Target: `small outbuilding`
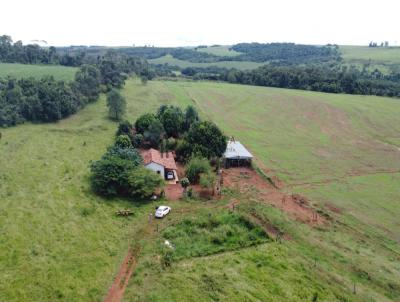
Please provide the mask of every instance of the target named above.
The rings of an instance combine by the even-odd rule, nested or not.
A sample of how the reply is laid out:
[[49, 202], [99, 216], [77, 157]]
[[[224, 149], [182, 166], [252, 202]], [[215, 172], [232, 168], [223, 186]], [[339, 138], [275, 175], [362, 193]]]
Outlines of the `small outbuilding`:
[[233, 167], [246, 166], [250, 166], [253, 156], [239, 141], [236, 141], [233, 137], [228, 141], [226, 150], [223, 156], [224, 162], [224, 164], [226, 168]]

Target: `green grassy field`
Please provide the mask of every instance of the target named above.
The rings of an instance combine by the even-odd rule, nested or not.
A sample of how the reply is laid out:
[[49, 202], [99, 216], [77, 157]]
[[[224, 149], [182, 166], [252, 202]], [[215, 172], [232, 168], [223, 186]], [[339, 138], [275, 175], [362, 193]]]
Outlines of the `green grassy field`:
[[[247, 146], [256, 157], [256, 164], [270, 175], [276, 175], [286, 183], [283, 190], [305, 194], [314, 207], [330, 215], [331, 220], [323, 226], [311, 227], [290, 218], [279, 210], [257, 200], [257, 194], [242, 194], [234, 190], [219, 201], [171, 202], [173, 213], [159, 223], [159, 229], [143, 239], [134, 234], [146, 223], [147, 214], [154, 209], [155, 203], [135, 205], [122, 200], [105, 200], [92, 194], [88, 182], [88, 161], [98, 159], [113, 139], [116, 124], [108, 120], [104, 99], [88, 106], [77, 114], [56, 124], [24, 125], [1, 130], [0, 151], [0, 243], [0, 301], [101, 301], [110, 285], [129, 244], [139, 240], [142, 248], [135, 273], [126, 290], [124, 301], [334, 301], [398, 301], [400, 297], [400, 226], [396, 219], [400, 214], [398, 203], [400, 174], [400, 101], [387, 98], [328, 94], [302, 91], [206, 82], [150, 81], [144, 86], [135, 80], [128, 80], [122, 92], [127, 100], [127, 118], [132, 121], [141, 113], [154, 112], [161, 103], [197, 106], [203, 118], [212, 119], [229, 135], [233, 135]], [[281, 243], [268, 240], [249, 246], [246, 228], [226, 216], [226, 204], [232, 200], [239, 200], [238, 213], [246, 215], [252, 211], [290, 235], [291, 239]], [[178, 247], [171, 267], [163, 268], [159, 260], [164, 238], [169, 238]], [[211, 229], [197, 220], [214, 216], [228, 226], [216, 224]], [[114, 212], [122, 208], [132, 208], [136, 215], [129, 218], [116, 218]], [[184, 219], [188, 219], [191, 229], [183, 228]], [[227, 240], [216, 246], [216, 240], [225, 236]]]
[[0, 63], [0, 77], [11, 76], [17, 78], [28, 77], [41, 78], [48, 75], [52, 75], [55, 79], [60, 80], [68, 81], [73, 80], [76, 72], [78, 68], [62, 66], [42, 65], [33, 65], [10, 63]]
[[210, 63], [195, 63], [174, 58], [170, 54], [160, 58], [154, 59], [149, 60], [150, 63], [155, 64], [167, 64], [173, 66], [177, 66], [181, 68], [194, 67], [206, 67], [215, 66], [223, 68], [235, 68], [241, 70], [247, 70], [254, 69], [261, 66], [266, 64], [261, 63], [246, 61], [225, 61]]
[[197, 51], [209, 53], [213, 55], [222, 56], [236, 56], [242, 53], [232, 50], [228, 49], [232, 46], [216, 46], [212, 47], [210, 46], [206, 48], [198, 48]]

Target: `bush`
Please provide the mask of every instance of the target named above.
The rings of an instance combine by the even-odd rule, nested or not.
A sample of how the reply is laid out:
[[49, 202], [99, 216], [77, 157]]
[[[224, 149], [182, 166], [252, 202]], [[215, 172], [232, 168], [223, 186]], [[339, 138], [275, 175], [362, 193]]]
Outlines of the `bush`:
[[186, 175], [190, 182], [191, 183], [193, 184], [198, 182], [200, 177], [200, 174], [204, 173], [206, 174], [211, 172], [211, 167], [207, 159], [205, 158], [197, 157], [193, 157], [188, 163], [186, 166]]
[[216, 178], [215, 174], [211, 171], [208, 171], [210, 172], [200, 174], [200, 178], [199, 182], [201, 187], [206, 188], [213, 188], [216, 180]]
[[150, 170], [143, 167], [138, 167], [128, 173], [128, 194], [133, 197], [147, 198], [153, 195], [157, 189], [161, 189], [165, 183], [163, 179], [157, 174]]
[[186, 189], [190, 184], [190, 182], [188, 178], [187, 177], [183, 177], [185, 178], [182, 178], [180, 182], [182, 187], [186, 190]]
[[128, 148], [132, 147], [132, 144], [130, 138], [126, 135], [119, 135], [116, 140], [114, 145], [120, 148]]

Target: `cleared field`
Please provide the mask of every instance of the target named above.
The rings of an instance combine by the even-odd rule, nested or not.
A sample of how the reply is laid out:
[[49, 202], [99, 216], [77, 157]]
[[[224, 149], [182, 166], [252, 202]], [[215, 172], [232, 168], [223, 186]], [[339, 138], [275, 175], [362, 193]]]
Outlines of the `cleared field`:
[[[286, 183], [284, 190], [305, 194], [314, 206], [333, 217], [333, 221], [320, 228], [313, 228], [290, 219], [275, 208], [257, 203], [257, 194], [241, 196], [234, 194], [232, 198], [241, 202], [244, 211], [246, 206], [255, 207], [265, 218], [286, 231], [295, 239], [280, 245], [269, 243], [235, 252], [202, 258], [184, 259], [161, 273], [157, 267], [155, 245], [150, 243], [126, 294], [126, 301], [184, 301], [196, 299], [211, 301], [217, 299], [235, 301], [251, 300], [296, 301], [311, 300], [315, 294], [323, 301], [397, 301], [400, 296], [400, 267], [398, 262], [400, 251], [400, 226], [396, 219], [400, 214], [397, 200], [400, 195], [400, 150], [399, 129], [400, 103], [397, 99], [319, 93], [291, 90], [201, 82], [153, 82], [148, 85], [147, 97], [183, 104], [194, 103], [206, 118], [212, 119], [224, 129], [228, 135], [233, 135], [249, 147], [257, 158], [257, 164], [270, 175], [276, 175]], [[136, 92], [132, 91], [126, 95], [131, 102], [136, 100]], [[357, 295], [351, 294], [355, 283]], [[172, 289], [169, 285], [172, 279], [174, 285]], [[300, 283], [306, 279], [307, 285]]]
[[[0, 244], [0, 301], [101, 301], [110, 286], [129, 245], [139, 241], [142, 246], [136, 270], [125, 293], [125, 301], [396, 301], [400, 298], [400, 226], [396, 220], [400, 215], [398, 202], [400, 174], [400, 101], [387, 98], [339, 95], [281, 89], [203, 82], [150, 81], [145, 85], [130, 79], [123, 90], [127, 103], [127, 117], [132, 121], [141, 113], [153, 111], [162, 103], [197, 106], [204, 118], [213, 119], [229, 135], [233, 135], [249, 147], [257, 158], [257, 165], [270, 175], [276, 175], [286, 183], [282, 190], [302, 193], [308, 197], [312, 206], [329, 216], [330, 220], [324, 225], [313, 227], [290, 218], [279, 210], [260, 200], [255, 187], [242, 194], [232, 189], [219, 201], [170, 202], [173, 212], [146, 238], [137, 237], [136, 231], [146, 225], [148, 213], [153, 210], [156, 203], [136, 204], [121, 200], [105, 200], [92, 194], [88, 182], [88, 162], [100, 157], [113, 138], [117, 124], [108, 120], [104, 99], [87, 107], [74, 116], [56, 124], [36, 125], [28, 124], [1, 130], [0, 151]], [[248, 246], [250, 224], [238, 224], [227, 216], [227, 203], [238, 201], [237, 211], [241, 214], [257, 213], [258, 219], [269, 222], [291, 237], [281, 243], [269, 240], [259, 240], [255, 246]], [[177, 243], [176, 258], [168, 268], [161, 265], [165, 237]], [[116, 218], [114, 212], [122, 208], [130, 208], [136, 213], [132, 218]], [[218, 214], [225, 227], [212, 220], [212, 228], [207, 228], [207, 218]], [[192, 229], [183, 228], [183, 219], [188, 219]], [[256, 240], [260, 234], [255, 228], [253, 236]], [[206, 224], [196, 221], [205, 216]], [[216, 243], [225, 237], [220, 246]]]
[[355, 60], [359, 60], [366, 61], [371, 60], [375, 62], [380, 63], [400, 64], [400, 47], [379, 47], [357, 46], [339, 46], [342, 53], [343, 58], [350, 61]]
[[12, 63], [14, 64], [6, 63], [0, 63], [0, 77], [11, 76], [17, 78], [28, 77], [41, 78], [45, 76], [50, 75], [54, 77], [55, 79], [60, 80], [68, 81], [73, 80], [76, 72], [77, 68], [73, 67], [45, 65], [32, 65], [20, 64]]
[[165, 56], [160, 58], [154, 59], [149, 60], [150, 63], [155, 64], [167, 64], [173, 66], [177, 66], [181, 68], [194, 67], [206, 67], [215, 66], [223, 68], [235, 68], [241, 70], [247, 70], [254, 69], [261, 66], [266, 64], [261, 63], [246, 61], [225, 61], [210, 63], [195, 63], [187, 61], [181, 60], [175, 58], [170, 55]]
[[221, 56], [236, 56], [241, 54], [242, 53], [232, 50], [228, 49], [232, 46], [214, 46], [212, 47], [210, 46], [206, 48], [198, 48], [197, 51], [204, 52], [214, 55]]

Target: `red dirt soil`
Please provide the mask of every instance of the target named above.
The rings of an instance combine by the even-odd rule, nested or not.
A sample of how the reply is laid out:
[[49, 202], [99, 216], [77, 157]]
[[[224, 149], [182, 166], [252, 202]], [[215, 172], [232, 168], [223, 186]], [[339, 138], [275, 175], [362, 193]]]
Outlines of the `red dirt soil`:
[[319, 215], [309, 204], [308, 200], [304, 197], [298, 194], [288, 194], [283, 192], [276, 188], [262, 177], [255, 171], [249, 168], [241, 167], [243, 168], [236, 168], [224, 169], [222, 173], [223, 177], [223, 187], [228, 187], [239, 190], [238, 191], [243, 194], [247, 194], [257, 202], [262, 202], [271, 204], [289, 214], [289, 216], [293, 217], [297, 220], [312, 225], [317, 225], [325, 223], [325, 218]]
[[130, 248], [123, 262], [120, 267], [120, 269], [113, 283], [109, 289], [108, 293], [103, 302], [117, 302], [121, 301], [126, 287], [127, 287], [130, 278], [136, 266], [137, 261], [136, 260], [136, 255], [138, 254], [139, 250], [134, 251]]

